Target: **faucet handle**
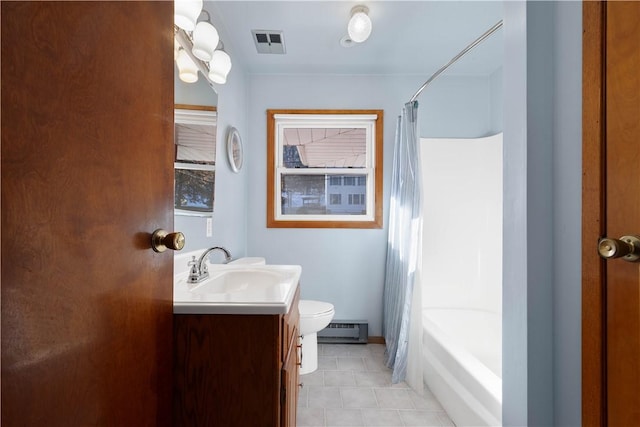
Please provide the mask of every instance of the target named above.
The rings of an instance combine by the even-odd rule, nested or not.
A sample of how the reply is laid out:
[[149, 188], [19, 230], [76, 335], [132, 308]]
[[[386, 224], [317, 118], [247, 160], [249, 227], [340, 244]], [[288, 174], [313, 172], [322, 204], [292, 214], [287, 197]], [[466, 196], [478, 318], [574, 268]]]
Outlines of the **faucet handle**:
[[190, 273], [193, 274], [197, 274], [198, 272], [198, 267], [197, 265], [198, 263], [195, 256], [192, 256], [192, 259], [186, 264], [191, 267], [190, 269]]

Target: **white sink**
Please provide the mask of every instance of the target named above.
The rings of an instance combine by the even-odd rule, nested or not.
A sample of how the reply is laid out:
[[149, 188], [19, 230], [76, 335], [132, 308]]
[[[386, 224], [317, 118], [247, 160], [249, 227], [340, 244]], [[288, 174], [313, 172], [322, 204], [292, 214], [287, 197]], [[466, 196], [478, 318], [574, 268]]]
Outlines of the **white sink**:
[[187, 274], [177, 277], [174, 283], [174, 313], [205, 314], [283, 314], [288, 312], [298, 285], [302, 267], [294, 265], [269, 265], [249, 263], [231, 263], [229, 264], [209, 264], [209, 277], [200, 283], [191, 284], [186, 282]]
[[262, 292], [275, 289], [285, 285], [290, 280], [293, 270], [282, 269], [245, 267], [230, 269], [216, 268], [210, 272], [210, 277], [200, 283], [194, 284], [191, 292], [204, 295], [246, 292]]
[[242, 257], [244, 258], [239, 258], [229, 262], [229, 264], [234, 265], [242, 264], [245, 265], [265, 265], [267, 260], [263, 257]]

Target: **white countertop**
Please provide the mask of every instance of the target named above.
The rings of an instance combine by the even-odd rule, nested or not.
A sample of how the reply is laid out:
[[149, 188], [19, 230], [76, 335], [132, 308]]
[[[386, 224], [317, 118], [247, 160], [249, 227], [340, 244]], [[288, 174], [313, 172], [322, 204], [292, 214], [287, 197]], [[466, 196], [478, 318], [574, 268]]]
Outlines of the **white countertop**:
[[174, 296], [173, 300], [174, 314], [228, 314], [271, 315], [284, 314], [289, 311], [299, 282], [301, 267], [296, 265], [267, 265], [254, 262], [260, 258], [247, 258], [228, 264], [208, 264], [210, 278], [200, 283], [193, 284], [187, 283], [188, 271], [179, 272], [174, 278]]

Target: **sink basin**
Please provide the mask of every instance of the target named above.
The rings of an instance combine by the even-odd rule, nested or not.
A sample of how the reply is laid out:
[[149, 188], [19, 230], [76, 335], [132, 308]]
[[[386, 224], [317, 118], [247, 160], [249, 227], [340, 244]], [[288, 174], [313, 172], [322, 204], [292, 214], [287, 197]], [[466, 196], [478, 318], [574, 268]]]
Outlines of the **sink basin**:
[[239, 258], [232, 261], [228, 264], [235, 265], [239, 264], [252, 265], [265, 265], [266, 261], [264, 257], [242, 257], [244, 258]]
[[300, 279], [301, 267], [294, 265], [269, 265], [249, 263], [232, 263], [228, 264], [208, 264], [209, 277], [202, 282], [193, 284], [186, 281], [186, 274], [181, 275], [174, 283], [174, 313], [197, 314], [283, 314], [288, 312]]
[[193, 284], [192, 292], [205, 295], [225, 293], [254, 292], [259, 292], [263, 293], [265, 290], [277, 288], [283, 285], [289, 280], [293, 271], [280, 269], [276, 270], [273, 269], [240, 268], [236, 269], [218, 269], [210, 273], [210, 277], [200, 283]]

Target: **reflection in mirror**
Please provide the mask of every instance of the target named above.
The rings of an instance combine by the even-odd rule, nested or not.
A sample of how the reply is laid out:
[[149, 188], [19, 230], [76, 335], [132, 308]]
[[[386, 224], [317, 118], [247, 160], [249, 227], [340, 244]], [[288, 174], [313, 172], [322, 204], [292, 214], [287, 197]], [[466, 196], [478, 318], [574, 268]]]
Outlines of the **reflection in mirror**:
[[217, 116], [216, 109], [212, 107], [176, 105], [175, 112], [175, 215], [206, 216], [212, 216], [214, 207], [215, 169]]

